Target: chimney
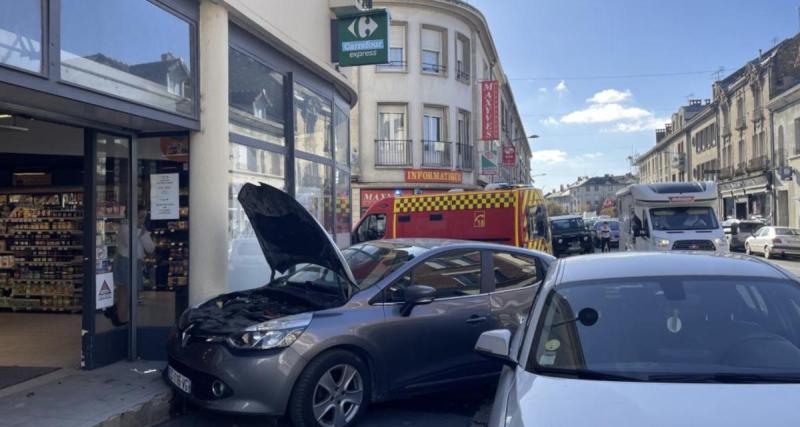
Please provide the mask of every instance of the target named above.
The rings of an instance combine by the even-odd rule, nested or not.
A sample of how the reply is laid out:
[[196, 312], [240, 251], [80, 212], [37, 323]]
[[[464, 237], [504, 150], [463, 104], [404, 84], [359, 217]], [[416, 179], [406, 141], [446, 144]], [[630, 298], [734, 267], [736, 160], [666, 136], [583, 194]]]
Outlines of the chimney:
[[657, 129], [656, 132], [656, 143], [658, 143], [662, 141], [666, 136], [666, 130], [664, 129]]
[[162, 62], [170, 61], [175, 59], [175, 57], [171, 52], [161, 53], [161, 58]]

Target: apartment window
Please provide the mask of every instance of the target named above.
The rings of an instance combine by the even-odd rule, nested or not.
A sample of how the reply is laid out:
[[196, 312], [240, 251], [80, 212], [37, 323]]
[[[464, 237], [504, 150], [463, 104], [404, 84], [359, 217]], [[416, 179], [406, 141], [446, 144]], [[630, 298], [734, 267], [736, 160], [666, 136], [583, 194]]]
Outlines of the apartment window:
[[375, 164], [378, 166], [410, 166], [412, 163], [411, 141], [407, 139], [406, 120], [407, 115], [406, 110], [406, 105], [396, 104], [378, 104], [378, 139], [375, 147], [376, 153]]
[[470, 83], [470, 72], [471, 68], [470, 53], [470, 42], [468, 38], [461, 34], [457, 34], [456, 41], [456, 76], [458, 80], [466, 83]]
[[446, 110], [441, 107], [430, 107], [426, 106], [424, 109], [423, 120], [423, 166], [427, 166], [446, 167], [450, 166], [450, 143], [446, 141], [446, 126], [445, 122], [446, 114]]
[[739, 140], [738, 147], [739, 162], [740, 164], [745, 162], [746, 158], [745, 153], [745, 141], [743, 140]]
[[473, 157], [474, 147], [470, 135], [470, 113], [461, 109], [458, 113], [457, 139], [458, 167], [462, 169], [470, 169], [474, 168], [474, 162]]
[[753, 119], [756, 120], [761, 118], [761, 91], [759, 86], [755, 86], [752, 88], [753, 102]]
[[786, 163], [787, 158], [787, 154], [785, 149], [784, 134], [783, 126], [779, 126], [777, 134], [777, 151], [778, 165], [783, 167]]
[[390, 41], [388, 55], [388, 63], [379, 65], [377, 66], [380, 71], [406, 71], [406, 34], [407, 24], [393, 21], [390, 30]]
[[446, 75], [446, 35], [445, 30], [426, 26], [423, 26], [421, 34], [421, 55], [422, 71], [428, 73]]
[[740, 96], [737, 100], [737, 121], [736, 125], [737, 129], [745, 127], [745, 118], [744, 101], [744, 97]]
[[723, 125], [723, 131], [726, 135], [730, 133], [730, 121], [729, 106], [727, 105], [723, 105], [722, 107]]
[[482, 79], [486, 80], [490, 79], [490, 69], [489, 65], [487, 61], [483, 60], [482, 77]]
[[794, 121], [794, 154], [796, 155], [800, 154], [800, 118], [796, 118]]

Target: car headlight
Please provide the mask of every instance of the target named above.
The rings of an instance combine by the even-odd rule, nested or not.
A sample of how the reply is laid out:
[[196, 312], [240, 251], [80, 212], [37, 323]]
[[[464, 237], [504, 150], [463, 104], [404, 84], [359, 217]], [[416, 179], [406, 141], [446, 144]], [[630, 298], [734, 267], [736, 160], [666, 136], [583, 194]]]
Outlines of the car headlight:
[[263, 350], [287, 347], [294, 343], [309, 325], [313, 317], [311, 313], [302, 313], [304, 314], [293, 315], [257, 324], [247, 328], [243, 331], [232, 335], [228, 337], [227, 342], [232, 346], [239, 349], [254, 349]]
[[558, 242], [559, 244], [563, 243], [563, 239], [560, 239], [559, 237]]
[[661, 249], [668, 249], [670, 246], [670, 241], [667, 239], [657, 239], [656, 243], [658, 248]]
[[588, 236], [584, 236], [583, 239], [585, 241], [589, 240], [588, 239]]

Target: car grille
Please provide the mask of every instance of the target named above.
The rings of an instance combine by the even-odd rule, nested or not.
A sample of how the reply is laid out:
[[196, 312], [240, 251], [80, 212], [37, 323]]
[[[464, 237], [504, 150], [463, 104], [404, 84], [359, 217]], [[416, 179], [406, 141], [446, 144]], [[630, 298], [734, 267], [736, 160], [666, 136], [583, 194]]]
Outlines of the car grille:
[[672, 249], [675, 250], [683, 250], [706, 251], [713, 251], [716, 249], [714, 243], [708, 240], [682, 240], [674, 242]]

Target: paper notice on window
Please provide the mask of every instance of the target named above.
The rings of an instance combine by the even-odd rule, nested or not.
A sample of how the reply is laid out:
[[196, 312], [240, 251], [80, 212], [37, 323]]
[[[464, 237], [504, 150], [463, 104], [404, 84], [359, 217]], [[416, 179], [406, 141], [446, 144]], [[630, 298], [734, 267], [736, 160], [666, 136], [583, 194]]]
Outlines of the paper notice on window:
[[102, 273], [100, 274], [96, 274], [96, 284], [95, 288], [96, 296], [96, 309], [98, 310], [108, 308], [114, 306], [114, 280], [113, 273]]
[[150, 208], [151, 206], [150, 218], [154, 220], [160, 220], [179, 219], [179, 175], [176, 173], [168, 174], [150, 174]]

